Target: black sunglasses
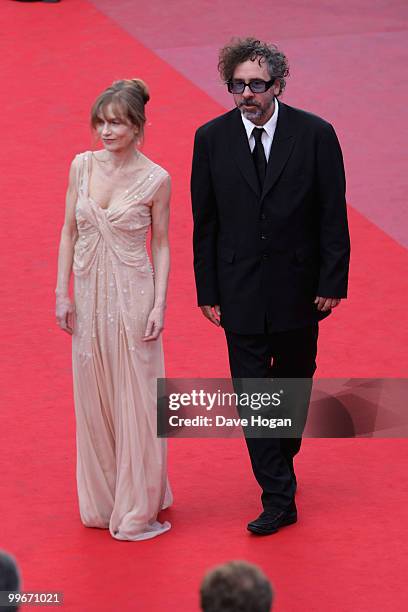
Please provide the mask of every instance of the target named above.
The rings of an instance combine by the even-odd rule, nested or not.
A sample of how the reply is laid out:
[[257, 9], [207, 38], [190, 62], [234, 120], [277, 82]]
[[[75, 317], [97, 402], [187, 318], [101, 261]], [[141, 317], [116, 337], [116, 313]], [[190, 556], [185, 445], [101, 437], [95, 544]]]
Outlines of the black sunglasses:
[[275, 77], [269, 81], [265, 81], [261, 79], [253, 79], [248, 82], [241, 80], [232, 80], [227, 82], [227, 87], [229, 92], [235, 94], [240, 94], [244, 92], [247, 85], [252, 93], [263, 93], [267, 91], [271, 87], [272, 87], [278, 77]]

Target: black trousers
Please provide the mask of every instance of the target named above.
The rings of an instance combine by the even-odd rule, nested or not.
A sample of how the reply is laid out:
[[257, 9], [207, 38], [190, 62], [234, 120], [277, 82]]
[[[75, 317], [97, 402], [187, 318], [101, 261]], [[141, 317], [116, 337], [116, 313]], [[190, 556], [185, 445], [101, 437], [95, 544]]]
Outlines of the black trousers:
[[[312, 378], [316, 368], [316, 362], [318, 331], [318, 323], [308, 327], [280, 332], [251, 335], [239, 334], [225, 330], [228, 347], [231, 376], [235, 378]], [[251, 438], [247, 437], [246, 441], [254, 474], [262, 490], [262, 503], [265, 509], [287, 509], [293, 504], [296, 486], [293, 474], [293, 458], [299, 451], [301, 444], [301, 438]]]

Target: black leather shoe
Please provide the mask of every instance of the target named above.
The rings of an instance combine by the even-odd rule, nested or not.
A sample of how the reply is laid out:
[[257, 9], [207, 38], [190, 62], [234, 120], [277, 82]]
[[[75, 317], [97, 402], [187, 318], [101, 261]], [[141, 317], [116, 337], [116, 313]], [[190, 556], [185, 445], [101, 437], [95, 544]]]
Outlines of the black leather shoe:
[[297, 520], [297, 512], [294, 503], [289, 510], [266, 510], [256, 519], [247, 524], [247, 529], [253, 533], [261, 535], [267, 535], [275, 533], [282, 527], [295, 523]]

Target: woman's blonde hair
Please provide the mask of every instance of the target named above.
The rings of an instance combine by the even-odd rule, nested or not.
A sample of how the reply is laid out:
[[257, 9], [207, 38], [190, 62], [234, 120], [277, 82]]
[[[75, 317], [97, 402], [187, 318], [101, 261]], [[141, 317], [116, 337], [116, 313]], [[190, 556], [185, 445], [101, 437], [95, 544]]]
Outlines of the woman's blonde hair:
[[132, 123], [139, 131], [139, 138], [143, 139], [144, 127], [146, 121], [145, 110], [145, 104], [149, 101], [150, 97], [148, 88], [146, 84], [143, 80], [136, 78], [131, 79], [125, 79], [116, 81], [98, 96], [91, 109], [91, 124], [92, 128], [96, 129], [101, 119], [101, 114], [108, 105], [112, 105], [112, 109], [115, 115]]

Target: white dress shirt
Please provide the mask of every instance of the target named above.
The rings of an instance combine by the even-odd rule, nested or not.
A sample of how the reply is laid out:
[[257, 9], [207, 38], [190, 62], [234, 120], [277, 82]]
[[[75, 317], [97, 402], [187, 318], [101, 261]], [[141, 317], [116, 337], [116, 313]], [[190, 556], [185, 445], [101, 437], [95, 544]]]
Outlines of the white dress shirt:
[[256, 125], [249, 120], [241, 113], [242, 120], [246, 131], [251, 151], [252, 152], [255, 146], [255, 139], [252, 132], [255, 127], [264, 129], [262, 136], [262, 143], [264, 148], [266, 159], [268, 162], [270, 152], [277, 123], [279, 108], [278, 102], [276, 98], [274, 98], [275, 105], [274, 112], [270, 119], [262, 126]]

